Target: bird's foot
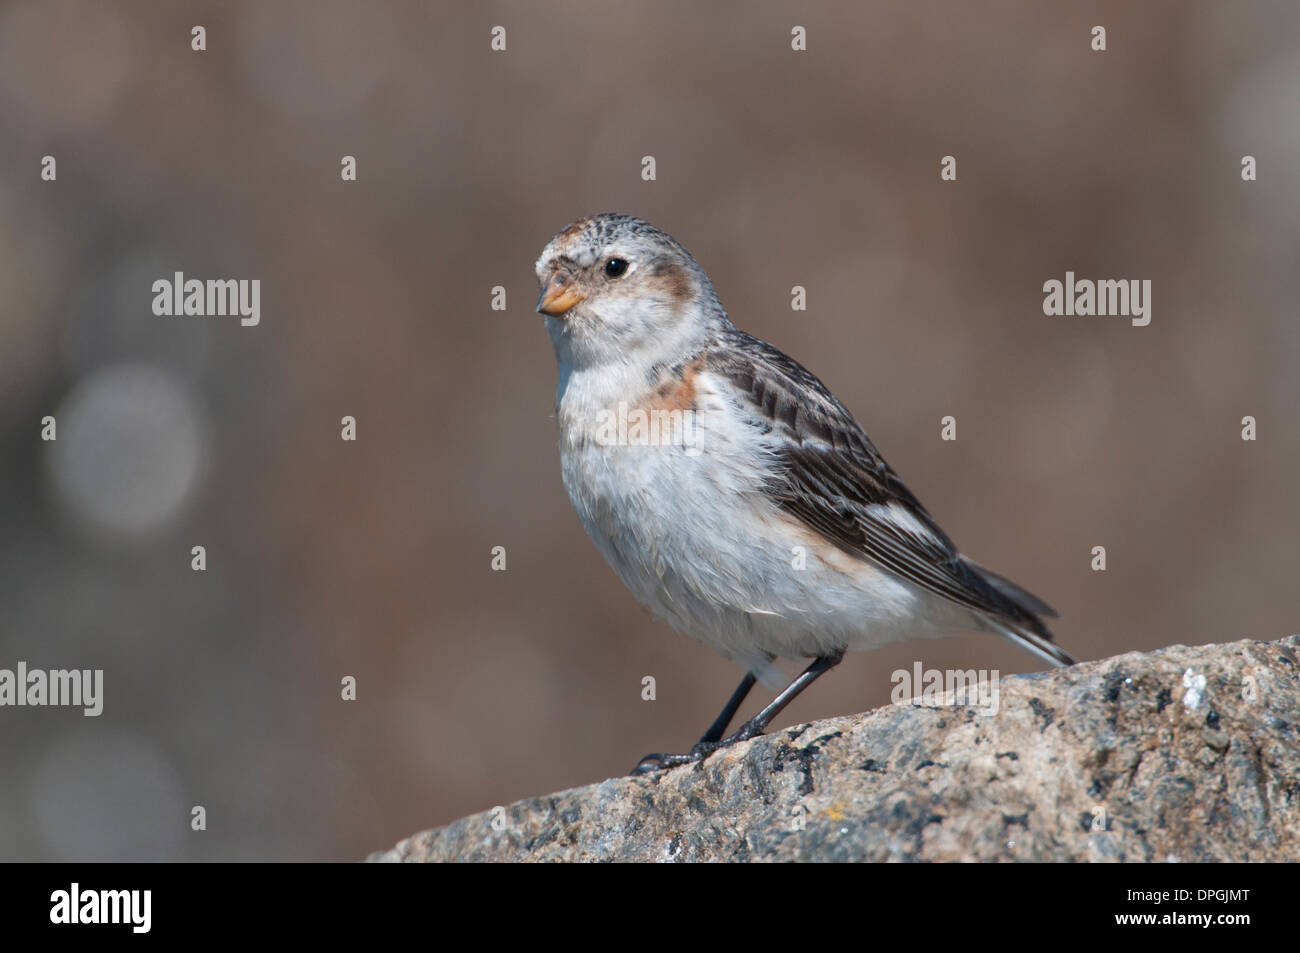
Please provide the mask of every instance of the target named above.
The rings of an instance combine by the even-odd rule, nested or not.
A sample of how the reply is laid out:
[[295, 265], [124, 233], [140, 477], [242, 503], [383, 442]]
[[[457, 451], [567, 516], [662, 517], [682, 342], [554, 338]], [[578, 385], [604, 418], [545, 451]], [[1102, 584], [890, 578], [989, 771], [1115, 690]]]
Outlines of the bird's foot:
[[702, 740], [694, 746], [688, 754], [651, 754], [642, 758], [631, 772], [629, 776], [639, 776], [703, 761], [719, 749], [763, 735], [763, 729], [751, 721], [744, 724], [733, 734], [718, 741]]
[[661, 754], [655, 753], [644, 756], [629, 774], [629, 776], [639, 776], [644, 775], [694, 762], [701, 759], [703, 755], [697, 757], [693, 749], [691, 753], [685, 754]]

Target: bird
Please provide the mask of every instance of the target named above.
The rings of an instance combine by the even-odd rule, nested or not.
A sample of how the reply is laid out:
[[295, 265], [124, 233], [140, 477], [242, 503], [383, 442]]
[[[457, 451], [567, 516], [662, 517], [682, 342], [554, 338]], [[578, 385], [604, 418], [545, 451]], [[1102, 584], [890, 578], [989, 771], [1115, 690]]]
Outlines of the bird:
[[[846, 651], [867, 650], [905, 639], [977, 631], [995, 633], [1056, 667], [1075, 664], [1042, 620], [1058, 614], [1039, 597], [963, 555], [881, 455], [857, 420], [815, 375], [779, 349], [735, 327], [709, 277], [688, 250], [668, 233], [630, 214], [602, 213], [577, 220], [549, 240], [534, 266], [541, 290], [537, 304], [557, 361], [556, 414], [563, 485], [582, 526], [621, 581], [655, 617], [743, 666], [746, 674], [715, 721], [688, 753], [646, 755], [631, 772], [636, 776], [701, 761], [717, 750], [760, 735], [796, 696], [841, 661]], [[784, 682], [774, 659], [812, 660], [774, 699], [729, 736], [726, 731], [754, 685]]]

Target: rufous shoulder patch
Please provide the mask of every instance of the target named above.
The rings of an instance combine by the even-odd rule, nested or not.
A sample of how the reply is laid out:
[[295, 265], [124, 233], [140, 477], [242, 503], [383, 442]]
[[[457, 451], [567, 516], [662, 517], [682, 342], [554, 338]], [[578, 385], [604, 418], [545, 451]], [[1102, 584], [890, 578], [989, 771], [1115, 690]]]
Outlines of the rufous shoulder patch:
[[636, 408], [648, 411], [685, 411], [693, 408], [697, 397], [697, 378], [704, 364], [704, 359], [701, 355], [683, 366], [679, 374], [669, 374]]

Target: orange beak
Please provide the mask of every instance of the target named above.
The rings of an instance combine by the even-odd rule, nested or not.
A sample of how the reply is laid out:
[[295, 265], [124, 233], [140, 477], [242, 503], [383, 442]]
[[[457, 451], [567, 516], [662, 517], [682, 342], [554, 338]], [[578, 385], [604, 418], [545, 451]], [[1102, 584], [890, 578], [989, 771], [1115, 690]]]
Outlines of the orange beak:
[[543, 288], [536, 307], [537, 312], [553, 316], [558, 316], [568, 311], [584, 300], [583, 296], [568, 285], [565, 279], [558, 273], [552, 275]]

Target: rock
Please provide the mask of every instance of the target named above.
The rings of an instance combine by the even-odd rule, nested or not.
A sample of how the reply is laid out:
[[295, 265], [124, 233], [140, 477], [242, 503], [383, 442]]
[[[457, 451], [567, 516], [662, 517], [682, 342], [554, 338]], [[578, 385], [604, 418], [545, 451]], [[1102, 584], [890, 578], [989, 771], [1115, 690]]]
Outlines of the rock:
[[1132, 653], [1055, 672], [1001, 679], [997, 714], [967, 706], [929, 707], [914, 703], [797, 726], [716, 753], [702, 763], [642, 778], [620, 778], [518, 803], [474, 816], [410, 837], [371, 861], [1283, 861], [1300, 858], [1300, 635], [1276, 641], [1170, 648], [1150, 653]]

